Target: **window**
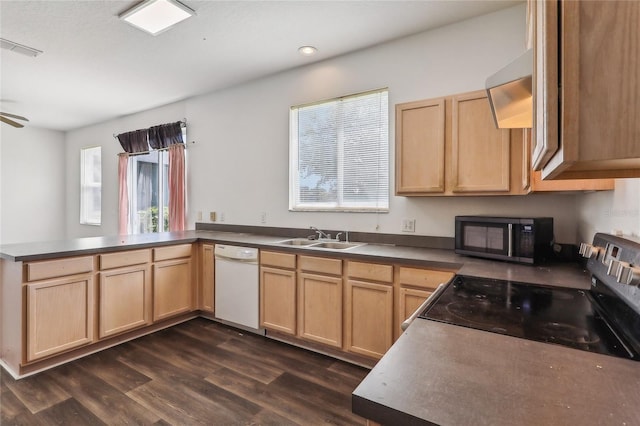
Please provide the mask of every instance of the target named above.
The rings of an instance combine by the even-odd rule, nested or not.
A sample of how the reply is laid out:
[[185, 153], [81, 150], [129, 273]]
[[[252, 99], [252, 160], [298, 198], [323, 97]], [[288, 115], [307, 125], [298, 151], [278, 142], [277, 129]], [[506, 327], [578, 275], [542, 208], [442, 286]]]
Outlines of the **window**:
[[80, 223], [88, 225], [101, 225], [101, 147], [81, 148], [81, 181], [80, 204]]
[[389, 197], [388, 90], [384, 89], [330, 100], [324, 102], [290, 108], [290, 210], [317, 211], [388, 211]]
[[[169, 231], [169, 155], [166, 149], [155, 150], [151, 149], [148, 153], [129, 156], [128, 168], [129, 219], [128, 228], [132, 234], [148, 233]], [[186, 129], [182, 128], [183, 140], [186, 140]]]

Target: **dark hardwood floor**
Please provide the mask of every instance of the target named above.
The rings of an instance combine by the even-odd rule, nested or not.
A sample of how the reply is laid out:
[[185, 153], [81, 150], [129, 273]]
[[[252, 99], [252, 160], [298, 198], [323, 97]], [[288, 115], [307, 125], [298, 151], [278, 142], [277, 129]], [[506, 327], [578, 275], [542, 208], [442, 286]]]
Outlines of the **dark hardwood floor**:
[[239, 424], [300, 425], [332, 424], [339, 425], [363, 424], [365, 420], [351, 413], [351, 392], [367, 373], [366, 369], [203, 319], [196, 319], [18, 381], [0, 368], [0, 425], [128, 425], [132, 424], [183, 425], [235, 425]]

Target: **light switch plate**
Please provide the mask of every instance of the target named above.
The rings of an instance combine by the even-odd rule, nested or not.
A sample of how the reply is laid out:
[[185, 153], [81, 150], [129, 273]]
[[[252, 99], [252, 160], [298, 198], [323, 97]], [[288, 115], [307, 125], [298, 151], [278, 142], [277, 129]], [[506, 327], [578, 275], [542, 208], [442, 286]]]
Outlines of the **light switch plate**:
[[401, 228], [402, 232], [415, 232], [415, 224], [416, 220], [414, 219], [403, 219], [401, 224]]

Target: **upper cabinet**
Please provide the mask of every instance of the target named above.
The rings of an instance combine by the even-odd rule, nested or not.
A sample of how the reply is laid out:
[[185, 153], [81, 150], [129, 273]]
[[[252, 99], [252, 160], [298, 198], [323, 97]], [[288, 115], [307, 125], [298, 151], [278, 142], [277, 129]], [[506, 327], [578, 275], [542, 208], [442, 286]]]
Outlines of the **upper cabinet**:
[[640, 2], [632, 1], [530, 1], [529, 5], [534, 23], [534, 49], [535, 61], [533, 81], [534, 103], [534, 142], [532, 162], [534, 169], [540, 170], [544, 179], [640, 177], [640, 54]]
[[503, 195], [524, 193], [519, 182], [522, 178], [521, 159], [522, 143], [514, 144], [511, 139], [512, 130], [496, 129], [485, 90], [481, 90], [448, 97], [400, 104], [396, 105], [396, 194], [401, 195]]

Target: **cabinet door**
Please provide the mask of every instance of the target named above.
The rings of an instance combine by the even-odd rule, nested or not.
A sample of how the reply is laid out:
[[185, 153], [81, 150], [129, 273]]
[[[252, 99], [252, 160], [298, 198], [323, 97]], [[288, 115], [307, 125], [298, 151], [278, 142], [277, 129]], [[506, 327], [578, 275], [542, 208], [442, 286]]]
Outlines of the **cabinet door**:
[[491, 115], [491, 111], [485, 91], [478, 91], [452, 97], [452, 153], [451, 164], [452, 168], [451, 185], [452, 191], [461, 193], [468, 192], [480, 193], [487, 192], [502, 192], [507, 193], [510, 189], [511, 160], [510, 153], [510, 131], [506, 129], [497, 129]]
[[179, 259], [159, 262], [154, 265], [154, 277], [153, 281], [154, 295], [153, 294], [154, 308], [153, 317], [154, 321], [159, 320], [192, 310], [193, 306], [193, 298], [191, 274], [192, 270], [191, 262], [190, 258]]
[[262, 266], [260, 269], [260, 325], [265, 328], [283, 332], [293, 335], [296, 335], [296, 271]]
[[26, 340], [27, 348], [26, 361], [31, 361], [91, 343], [93, 339], [94, 319], [94, 287], [92, 275], [87, 274], [26, 284], [27, 306], [27, 333]]
[[345, 344], [346, 350], [375, 358], [381, 358], [393, 343], [393, 289], [391, 285], [352, 280], [348, 280], [346, 284], [346, 327]]
[[99, 293], [99, 337], [103, 338], [146, 325], [151, 324], [151, 276], [149, 264], [135, 266], [100, 272]]
[[442, 193], [445, 189], [445, 102], [444, 98], [397, 104], [396, 107], [396, 194]]
[[199, 282], [200, 286], [199, 299], [199, 308], [204, 311], [210, 312], [214, 312], [215, 282], [215, 277], [214, 246], [210, 244], [203, 244], [200, 248], [200, 259], [201, 263], [200, 268], [200, 278]]
[[299, 326], [298, 335], [304, 338], [336, 347], [342, 348], [342, 278], [301, 272], [298, 274], [299, 298], [298, 302], [299, 320]]
[[395, 330], [395, 336], [396, 340], [402, 333], [400, 326], [405, 320], [411, 316], [415, 311], [432, 293], [432, 291], [421, 289], [416, 289], [404, 287], [398, 287], [398, 309], [397, 326]]

